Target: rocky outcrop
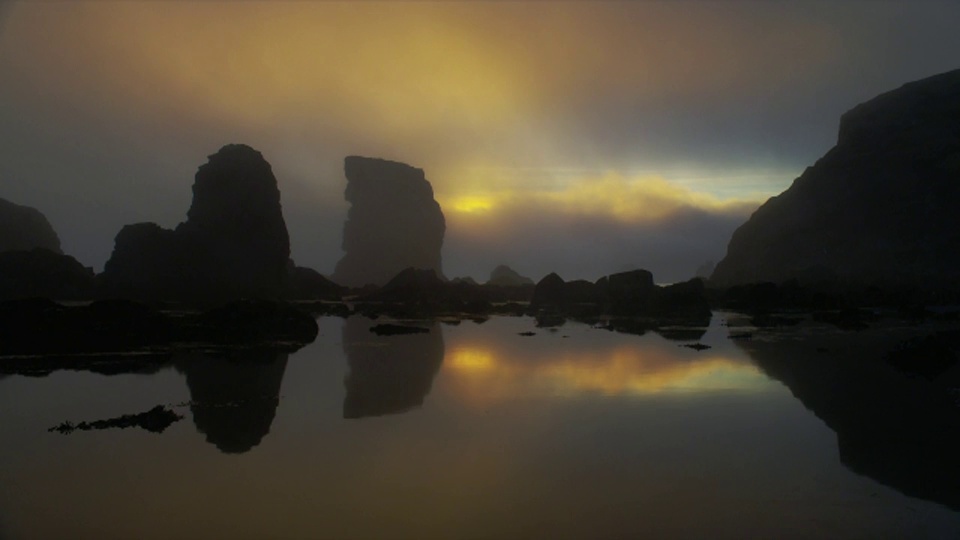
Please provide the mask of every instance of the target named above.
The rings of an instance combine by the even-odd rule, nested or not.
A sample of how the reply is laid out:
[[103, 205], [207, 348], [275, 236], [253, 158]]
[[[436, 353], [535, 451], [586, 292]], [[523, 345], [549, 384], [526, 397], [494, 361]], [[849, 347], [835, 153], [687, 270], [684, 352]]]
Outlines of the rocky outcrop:
[[579, 318], [592, 318], [602, 315], [614, 318], [623, 317], [637, 317], [655, 319], [660, 322], [695, 322], [702, 325], [709, 321], [711, 313], [703, 281], [696, 279], [666, 286], [655, 286], [652, 274], [644, 269], [604, 276], [595, 283], [582, 280], [565, 281], [555, 273], [550, 274], [537, 283], [530, 306], [538, 316], [549, 314]]
[[37, 297], [50, 298], [61, 300], [86, 300], [92, 298], [94, 291], [94, 274], [92, 269], [85, 267], [72, 257], [52, 252], [46, 249], [37, 248], [29, 251], [10, 251], [0, 253], [0, 300]]
[[726, 256], [717, 266], [710, 279], [720, 287], [766, 281], [778, 283], [795, 278], [802, 283], [833, 282], [847, 287], [876, 286], [894, 289], [957, 289], [960, 285], [960, 214], [955, 210], [960, 204], [960, 91], [960, 69], [904, 85], [856, 107], [842, 116], [837, 144], [782, 193], [766, 202], [733, 234]]
[[172, 231], [149, 222], [125, 226], [116, 237], [114, 251], [100, 278], [103, 295], [149, 300], [171, 300], [213, 302], [246, 297], [275, 298], [283, 294], [288, 271], [290, 249], [288, 235], [282, 213], [279, 190], [270, 166], [257, 151], [245, 145], [234, 144], [223, 147], [198, 169], [193, 188], [193, 200], [187, 220]]
[[310, 268], [291, 265], [288, 271], [286, 291], [285, 297], [292, 300], [339, 300], [347, 290], [330, 280], [315, 270]]
[[351, 205], [344, 228], [342, 247], [345, 254], [338, 263], [332, 277], [335, 282], [357, 288], [367, 284], [383, 285], [401, 271], [409, 267], [432, 270], [442, 278], [441, 248], [445, 231], [445, 220], [439, 204], [434, 200], [432, 186], [425, 178], [423, 170], [401, 163], [379, 159], [351, 156], [345, 159], [345, 174], [348, 181], [344, 197]]
[[498, 265], [491, 273], [487, 285], [504, 286], [514, 286], [533, 285], [534, 281], [530, 278], [521, 275], [508, 266], [504, 265]]
[[62, 254], [59, 237], [45, 216], [39, 211], [30, 207], [18, 205], [4, 199], [0, 199], [0, 252], [13, 251], [25, 251], [37, 248], [45, 249], [57, 254]]

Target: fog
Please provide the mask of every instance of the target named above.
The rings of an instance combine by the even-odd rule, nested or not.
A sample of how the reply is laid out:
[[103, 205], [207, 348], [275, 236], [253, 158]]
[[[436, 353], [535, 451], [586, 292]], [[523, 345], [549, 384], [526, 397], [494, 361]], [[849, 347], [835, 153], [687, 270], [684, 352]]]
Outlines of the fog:
[[722, 257], [731, 232], [766, 198], [778, 193], [834, 143], [840, 114], [858, 103], [912, 80], [958, 67], [960, 4], [944, 2], [483, 2], [479, 3], [187, 2], [13, 2], [0, 7], [0, 197], [41, 209], [59, 233], [64, 251], [98, 270], [109, 256], [115, 235], [127, 222], [154, 221], [169, 228], [185, 218], [196, 168], [225, 143], [246, 143], [262, 152], [278, 177], [294, 260], [328, 274], [342, 255], [340, 244], [345, 215], [343, 158], [348, 155], [376, 156], [423, 167], [449, 223], [443, 253], [445, 274], [483, 279], [502, 262], [535, 279], [552, 270], [571, 280], [644, 266], [662, 283], [690, 277], [701, 263]]

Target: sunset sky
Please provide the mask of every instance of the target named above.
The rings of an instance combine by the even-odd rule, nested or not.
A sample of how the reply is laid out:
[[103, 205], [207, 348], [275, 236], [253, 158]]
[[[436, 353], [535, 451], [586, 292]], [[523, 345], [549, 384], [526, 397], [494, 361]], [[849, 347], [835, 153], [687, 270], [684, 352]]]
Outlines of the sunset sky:
[[840, 114], [861, 102], [906, 82], [960, 67], [960, 2], [681, 1], [677, 2], [412, 2], [24, 1], [0, 3], [0, 197], [41, 209], [59, 232], [64, 251], [100, 270], [122, 225], [149, 220], [171, 228], [186, 217], [195, 170], [224, 143], [246, 143], [261, 151], [277, 174], [295, 261], [329, 274], [341, 255], [340, 242], [346, 210], [342, 159], [353, 154], [402, 161], [424, 169], [448, 220], [443, 265], [448, 277], [470, 275], [482, 281], [502, 262], [535, 279], [554, 269], [565, 278], [591, 278], [636, 267], [650, 268], [661, 283], [689, 278], [703, 262], [721, 259], [731, 232], [766, 198], [778, 193], [834, 144]]

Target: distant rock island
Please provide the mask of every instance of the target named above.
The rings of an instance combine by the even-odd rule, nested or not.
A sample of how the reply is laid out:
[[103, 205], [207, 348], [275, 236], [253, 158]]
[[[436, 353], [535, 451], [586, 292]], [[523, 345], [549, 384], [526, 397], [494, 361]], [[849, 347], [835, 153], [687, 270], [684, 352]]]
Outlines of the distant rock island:
[[246, 297], [275, 298], [282, 296], [290, 264], [289, 237], [282, 213], [279, 189], [270, 165], [259, 152], [246, 145], [231, 144], [223, 147], [198, 169], [193, 187], [193, 200], [185, 221], [174, 230], [165, 229], [153, 223], [141, 223], [125, 226], [116, 237], [114, 250], [100, 277], [103, 295], [148, 300], [200, 300], [215, 301]]
[[487, 284], [491, 285], [506, 286], [513, 286], [534, 285], [534, 281], [530, 278], [521, 275], [508, 266], [504, 265], [498, 265], [491, 273]]
[[0, 300], [36, 297], [49, 297], [67, 300], [89, 299], [93, 295], [94, 283], [94, 270], [85, 267], [73, 257], [63, 254], [57, 234], [47, 219], [39, 210], [0, 199]]
[[379, 159], [355, 156], [345, 158], [344, 167], [347, 183], [345, 198], [351, 205], [344, 228], [342, 247], [346, 255], [337, 263], [332, 279], [339, 284], [355, 287], [371, 284], [382, 286], [404, 269], [415, 268], [434, 271], [443, 279], [441, 252], [446, 226], [442, 210], [434, 198], [432, 186], [426, 179], [423, 170], [402, 163]]
[[829, 282], [840, 288], [875, 286], [897, 289], [958, 289], [960, 285], [960, 152], [960, 69], [907, 84], [855, 107], [842, 116], [837, 144], [794, 182], [788, 190], [764, 203], [733, 235], [725, 258], [718, 264], [710, 279], [720, 287], [757, 282], [782, 282], [795, 279], [805, 284]]
[[5, 199], [0, 198], [0, 252], [15, 251], [26, 251], [41, 248], [57, 254], [62, 254], [59, 237], [45, 216], [38, 210], [31, 207], [18, 205]]

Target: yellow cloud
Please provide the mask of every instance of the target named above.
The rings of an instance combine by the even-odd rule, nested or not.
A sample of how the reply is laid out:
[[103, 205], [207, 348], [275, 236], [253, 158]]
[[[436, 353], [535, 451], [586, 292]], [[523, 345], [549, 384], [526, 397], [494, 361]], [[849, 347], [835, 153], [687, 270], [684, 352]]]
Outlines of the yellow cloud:
[[[628, 177], [616, 172], [611, 172], [555, 181], [553, 189], [545, 189], [541, 186], [530, 189], [521, 179], [523, 172], [519, 172], [512, 188], [502, 188], [497, 191], [480, 190], [451, 196], [437, 195], [445, 212], [457, 219], [457, 214], [475, 215], [495, 211], [527, 211], [532, 208], [545, 209], [571, 216], [604, 217], [627, 223], [659, 221], [684, 209], [695, 209], [713, 212], [723, 212], [753, 207], [761, 202], [739, 199], [723, 199], [707, 193], [697, 192], [653, 175]], [[496, 185], [507, 184], [501, 180]]]

